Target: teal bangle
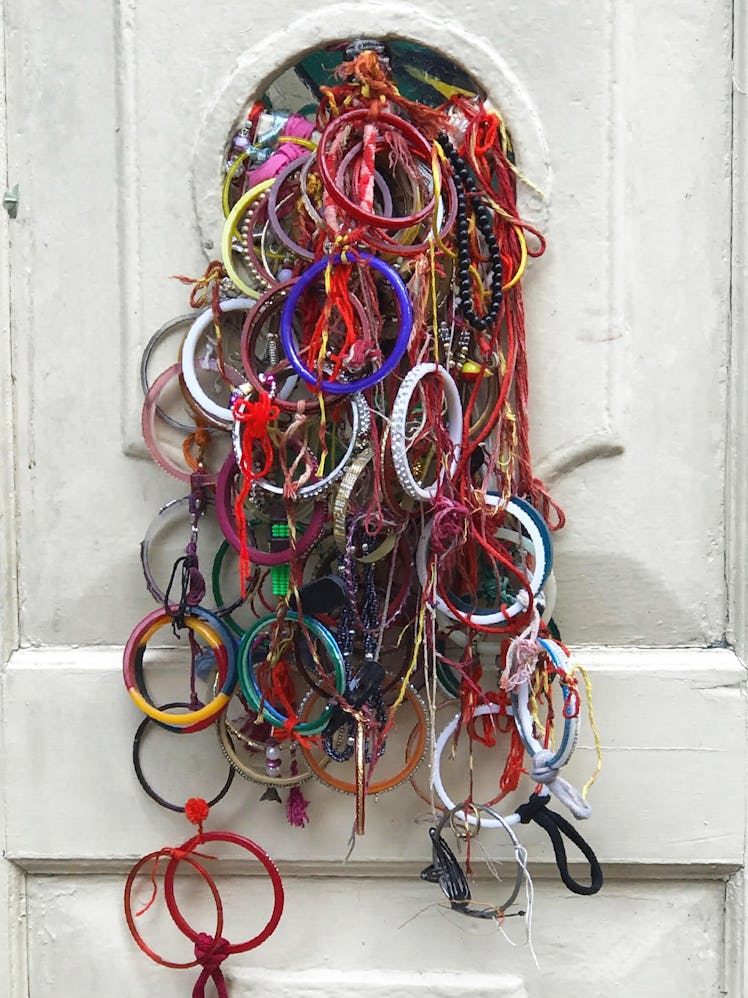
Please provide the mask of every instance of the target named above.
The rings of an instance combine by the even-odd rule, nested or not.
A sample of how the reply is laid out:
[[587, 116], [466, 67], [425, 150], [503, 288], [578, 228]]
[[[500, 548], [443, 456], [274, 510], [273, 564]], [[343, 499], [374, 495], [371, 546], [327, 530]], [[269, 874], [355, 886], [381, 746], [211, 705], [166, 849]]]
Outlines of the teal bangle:
[[[271, 614], [260, 619], [245, 633], [240, 645], [238, 659], [239, 682], [246, 700], [273, 726], [281, 728], [287, 724], [288, 719], [264, 700], [258, 685], [254, 667], [252, 647], [257, 637], [266, 627], [277, 619], [275, 615]], [[311, 617], [300, 618], [298, 613], [288, 610], [283, 618], [297, 623], [302, 618], [307, 629], [321, 640], [334, 666], [336, 692], [342, 697], [345, 690], [345, 673], [343, 656], [333, 636], [319, 621]], [[306, 735], [319, 734], [326, 726], [335, 703], [329, 703], [316, 720], [296, 723], [293, 728], [294, 732]]]

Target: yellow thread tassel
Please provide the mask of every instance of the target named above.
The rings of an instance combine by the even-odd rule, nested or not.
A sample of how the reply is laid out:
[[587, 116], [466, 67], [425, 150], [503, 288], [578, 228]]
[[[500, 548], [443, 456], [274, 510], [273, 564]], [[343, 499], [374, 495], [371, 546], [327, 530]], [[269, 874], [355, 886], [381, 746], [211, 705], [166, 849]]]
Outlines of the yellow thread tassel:
[[590, 725], [593, 735], [595, 746], [597, 760], [595, 769], [591, 777], [585, 784], [582, 790], [582, 796], [585, 801], [589, 790], [595, 782], [601, 770], [602, 764], [602, 745], [598, 729], [595, 720], [593, 706], [592, 689], [592, 685], [587, 672], [584, 668], [578, 665], [574, 665], [571, 671], [571, 676], [577, 671], [582, 675], [585, 686], [587, 701], [587, 708]]

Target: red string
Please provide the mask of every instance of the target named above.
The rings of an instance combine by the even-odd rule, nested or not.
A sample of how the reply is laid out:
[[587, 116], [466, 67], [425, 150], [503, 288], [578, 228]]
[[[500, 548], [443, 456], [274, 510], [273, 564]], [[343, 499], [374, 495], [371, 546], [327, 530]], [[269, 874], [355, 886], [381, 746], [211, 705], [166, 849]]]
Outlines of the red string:
[[[235, 399], [232, 405], [232, 412], [235, 420], [241, 424], [240, 436], [241, 446], [239, 469], [242, 479], [241, 487], [234, 501], [234, 512], [240, 544], [239, 565], [242, 598], [246, 598], [251, 567], [247, 534], [247, 523], [244, 505], [249, 496], [254, 479], [266, 476], [269, 472], [273, 462], [273, 450], [268, 435], [268, 424], [278, 418], [279, 408], [272, 401], [267, 392], [261, 390], [256, 401], [240, 396]], [[262, 448], [263, 464], [259, 470], [255, 469], [253, 460], [255, 444]]]

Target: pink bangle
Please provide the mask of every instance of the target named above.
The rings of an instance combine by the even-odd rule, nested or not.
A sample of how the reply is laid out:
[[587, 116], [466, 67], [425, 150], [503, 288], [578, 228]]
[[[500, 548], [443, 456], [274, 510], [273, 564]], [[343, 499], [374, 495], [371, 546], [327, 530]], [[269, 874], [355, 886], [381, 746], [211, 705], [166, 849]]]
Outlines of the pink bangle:
[[[309, 524], [296, 545], [270, 552], [251, 547], [248, 548], [250, 561], [263, 566], [272, 566], [286, 563], [306, 553], [312, 546], [321, 532], [326, 517], [326, 502], [319, 501], [314, 504], [312, 515]], [[235, 550], [240, 551], [240, 542], [233, 511], [232, 488], [239, 471], [233, 452], [226, 460], [218, 475], [216, 483], [216, 512], [223, 534]]]
[[[142, 412], [142, 433], [149, 452], [154, 461], [166, 472], [181, 481], [189, 484], [194, 470], [187, 467], [186, 463], [178, 464], [158, 446], [156, 424], [160, 418], [158, 412], [158, 400], [165, 387], [172, 381], [178, 381], [182, 369], [180, 363], [176, 363], [163, 371], [150, 387], [145, 399]], [[205, 485], [212, 486], [216, 483], [217, 472], [211, 472], [205, 471]]]

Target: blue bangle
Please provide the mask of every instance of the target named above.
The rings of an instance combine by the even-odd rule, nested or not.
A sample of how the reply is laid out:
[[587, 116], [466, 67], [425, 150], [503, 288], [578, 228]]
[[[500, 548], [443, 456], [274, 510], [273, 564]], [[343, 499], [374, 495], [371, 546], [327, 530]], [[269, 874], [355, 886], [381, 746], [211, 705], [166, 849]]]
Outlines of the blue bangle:
[[323, 258], [303, 273], [298, 279], [289, 293], [281, 315], [280, 331], [282, 345], [288, 361], [301, 378], [317, 391], [333, 394], [347, 394], [365, 391], [381, 381], [397, 367], [406, 350], [413, 324], [413, 308], [408, 292], [399, 274], [388, 264], [376, 257], [365, 253], [355, 255], [354, 259], [358, 262], [367, 264], [384, 275], [392, 287], [399, 305], [399, 327], [396, 343], [381, 368], [362, 379], [354, 382], [343, 382], [319, 380], [316, 375], [305, 367], [299, 354], [293, 331], [293, 318], [301, 296], [316, 277], [325, 271], [329, 264], [335, 265], [341, 262], [341, 253]]

